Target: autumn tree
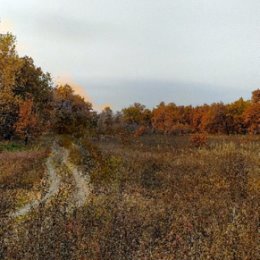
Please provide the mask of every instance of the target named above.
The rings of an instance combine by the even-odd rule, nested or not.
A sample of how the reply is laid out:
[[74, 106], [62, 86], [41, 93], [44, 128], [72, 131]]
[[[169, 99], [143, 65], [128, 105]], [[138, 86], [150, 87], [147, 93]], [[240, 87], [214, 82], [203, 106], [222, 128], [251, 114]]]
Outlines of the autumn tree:
[[122, 112], [123, 121], [133, 130], [135, 130], [139, 127], [137, 126], [147, 126], [147, 127], [151, 125], [151, 111], [148, 109], [143, 105], [139, 103], [134, 103], [134, 104], [128, 107], [123, 109]]
[[174, 114], [173, 111], [173, 107], [175, 106], [171, 106], [171, 107], [167, 105], [163, 102], [161, 102], [152, 112], [152, 125], [155, 130], [162, 133], [166, 133], [170, 131], [171, 127], [172, 127]]
[[180, 134], [190, 132], [191, 128], [190, 129], [191, 117], [191, 107], [177, 106], [176, 104], [172, 103], [166, 104], [162, 101], [152, 112], [152, 124], [154, 129], [158, 132], [164, 133], [167, 134]]
[[253, 104], [258, 103], [260, 103], [260, 89], [258, 89], [252, 92], [252, 96], [251, 100]]
[[18, 116], [18, 99], [13, 97], [13, 88], [15, 83], [16, 75], [19, 70], [21, 66], [21, 62], [16, 51], [16, 40], [14, 36], [8, 33], [9, 34], [0, 34], [0, 135], [9, 138], [13, 135], [14, 130], [14, 126]]
[[51, 77], [49, 73], [44, 73], [41, 68], [36, 66], [32, 58], [25, 56], [26, 57], [20, 58], [21, 62], [21, 68], [17, 71], [15, 83], [13, 88], [13, 92], [15, 96], [17, 96], [23, 100], [27, 99], [28, 96], [32, 97], [35, 105], [35, 109], [38, 111], [42, 111], [46, 107], [46, 103], [50, 102], [52, 94], [52, 81]]
[[187, 134], [192, 132], [192, 126], [191, 128], [192, 118], [192, 107], [190, 106], [177, 106], [177, 110], [176, 117], [174, 124], [171, 130], [171, 133], [176, 134]]
[[0, 131], [1, 137], [3, 137], [10, 140], [13, 135], [14, 135], [15, 127], [14, 127], [18, 117], [19, 106], [17, 100], [14, 100], [13, 98], [9, 93], [5, 92], [1, 92], [0, 95]]
[[229, 131], [226, 119], [226, 108], [224, 104], [222, 103], [213, 103], [205, 114], [203, 114], [202, 121], [202, 129], [206, 132], [215, 134], [216, 133], [221, 134], [225, 134], [225, 133], [229, 134]]
[[260, 132], [260, 103], [254, 103], [256, 104], [253, 104], [245, 111], [244, 116], [245, 124], [247, 127], [248, 132], [254, 134], [259, 134]]
[[93, 118], [92, 104], [86, 101], [80, 96], [75, 94], [73, 90], [70, 85], [65, 85], [59, 86], [54, 89], [53, 117], [52, 128], [54, 131], [60, 134], [67, 133], [65, 134], [81, 133], [87, 129], [92, 128], [94, 123]]
[[178, 106], [178, 111], [180, 116], [179, 119], [179, 123], [185, 125], [191, 125], [192, 121], [192, 116], [193, 110], [192, 106]]
[[112, 125], [113, 133], [116, 133], [114, 134], [119, 135], [123, 133], [128, 134], [127, 129], [125, 129], [125, 122], [123, 118], [123, 114], [122, 111], [116, 111], [118, 112], [114, 113], [113, 118], [113, 127]]
[[260, 91], [259, 89], [252, 92], [252, 94], [251, 103], [245, 111], [243, 115], [244, 117], [244, 121], [249, 133], [254, 134], [259, 134], [260, 132]]
[[15, 125], [16, 129], [16, 133], [25, 140], [26, 145], [28, 141], [28, 140], [30, 136], [35, 136], [39, 134], [39, 130], [38, 125], [39, 127], [39, 121], [36, 114], [34, 110], [33, 100], [32, 99], [28, 99], [26, 100], [21, 102], [19, 108], [19, 115], [18, 120]]
[[192, 129], [196, 132], [202, 132], [203, 130], [203, 116], [208, 112], [209, 106], [205, 104], [206, 105], [200, 106], [198, 106], [193, 109], [192, 114], [192, 118], [191, 123]]
[[0, 37], [0, 131], [1, 135], [7, 136], [9, 138], [14, 134], [17, 129], [19, 129], [18, 134], [21, 135], [20, 131], [20, 127], [17, 128], [17, 124], [21, 127], [21, 123], [26, 121], [24, 117], [25, 108], [31, 107], [31, 111], [34, 111], [42, 126], [44, 126], [42, 130], [48, 125], [48, 121], [50, 117], [50, 107], [52, 95], [52, 83], [50, 75], [51, 74], [45, 73], [40, 68], [35, 66], [32, 58], [27, 57], [20, 58], [16, 51], [16, 40], [14, 36], [10, 34], [1, 34]]
[[17, 72], [15, 84], [13, 90], [13, 96], [20, 99], [18, 100], [25, 101], [28, 99], [33, 101], [33, 111], [37, 114], [38, 122], [38, 128], [41, 128], [41, 131], [44, 132], [50, 127], [50, 121], [52, 106], [51, 107], [53, 95], [52, 81], [51, 77], [49, 73], [44, 73], [41, 68], [36, 66], [32, 58], [26, 56], [22, 58], [21, 57], [22, 65], [19, 71]]
[[244, 123], [244, 121], [243, 114], [250, 104], [250, 102], [248, 101], [244, 101], [243, 98], [241, 98], [236, 101], [230, 104], [226, 105], [226, 122], [228, 130], [228, 132], [234, 134], [234, 133], [241, 134], [246, 133], [246, 127]]
[[106, 133], [111, 133], [113, 124], [113, 112], [111, 108], [109, 107], [105, 107], [102, 111], [98, 116], [98, 123], [97, 121], [98, 127], [98, 132], [103, 134]]
[[6, 34], [0, 34], [0, 86], [1, 92], [5, 91], [6, 92], [11, 92], [16, 80], [16, 74], [19, 70], [21, 66], [21, 62], [17, 53], [16, 48], [16, 39], [12, 34], [8, 33]]

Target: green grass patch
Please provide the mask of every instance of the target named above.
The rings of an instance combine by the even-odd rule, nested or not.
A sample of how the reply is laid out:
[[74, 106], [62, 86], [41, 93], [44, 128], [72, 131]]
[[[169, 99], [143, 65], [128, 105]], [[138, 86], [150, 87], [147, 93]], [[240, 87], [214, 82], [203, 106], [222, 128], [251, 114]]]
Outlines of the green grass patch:
[[13, 152], [20, 151], [27, 149], [28, 149], [28, 146], [23, 145], [25, 144], [14, 142], [0, 142], [0, 152], [3, 151]]

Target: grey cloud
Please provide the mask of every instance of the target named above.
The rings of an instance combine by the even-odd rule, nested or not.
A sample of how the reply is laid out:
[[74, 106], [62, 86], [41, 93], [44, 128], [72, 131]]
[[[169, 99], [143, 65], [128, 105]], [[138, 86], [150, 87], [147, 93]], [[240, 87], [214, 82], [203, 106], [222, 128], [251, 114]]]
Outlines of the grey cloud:
[[[259, 63], [259, 49], [260, 38], [259, 33], [260, 19], [259, 12], [260, 0], [220, 0], [216, 1], [196, 0], [189, 1], [177, 0], [97, 0], [79, 0], [75, 1], [63, 0], [48, 0], [44, 1], [26, 0], [21, 1], [15, 0], [10, 5], [10, 0], [0, 0], [1, 16], [13, 21], [18, 41], [28, 47], [25, 53], [32, 56], [39, 66], [52, 73], [54, 77], [68, 75], [76, 82], [82, 83], [97, 102], [102, 103], [110, 102], [119, 107], [138, 101], [153, 107], [162, 100], [175, 102], [179, 104], [200, 103], [218, 101], [230, 101], [241, 96], [249, 97], [251, 90], [259, 87], [260, 82]], [[104, 80], [113, 78], [119, 80]]]
[[144, 80], [140, 79], [132, 80], [111, 80], [107, 79], [101, 81], [97, 80], [81, 81], [81, 83], [87, 90], [95, 101], [99, 103], [107, 103], [112, 104], [114, 110], [118, 110], [135, 102], [140, 102], [151, 108], [156, 106], [162, 101], [169, 102], [173, 102], [179, 105], [199, 105], [207, 103], [220, 102], [232, 102], [242, 96], [247, 99], [249, 99], [251, 94], [247, 89], [238, 88], [234, 89], [226, 87], [209, 85], [197, 83], [175, 81], [153, 80]]
[[30, 30], [32, 34], [37, 34], [42, 38], [46, 37], [51, 38], [55, 41], [59, 40], [63, 40], [65, 45], [68, 42], [76, 44], [86, 40], [96, 40], [106, 36], [107, 34], [111, 34], [118, 30], [115, 26], [110, 24], [101, 22], [88, 20], [81, 17], [78, 18], [61, 13], [56, 11], [51, 13], [41, 13], [41, 15], [37, 15], [35, 12], [31, 14], [24, 19], [25, 23], [19, 25], [26, 31]]

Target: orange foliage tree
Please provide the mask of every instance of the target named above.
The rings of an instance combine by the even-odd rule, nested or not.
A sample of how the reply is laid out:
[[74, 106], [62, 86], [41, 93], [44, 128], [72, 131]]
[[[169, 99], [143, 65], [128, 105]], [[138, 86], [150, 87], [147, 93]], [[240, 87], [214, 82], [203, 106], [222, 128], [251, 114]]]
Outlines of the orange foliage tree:
[[210, 133], [220, 133], [222, 134], [229, 133], [229, 130], [227, 126], [226, 115], [226, 108], [224, 104], [222, 103], [213, 103], [209, 108], [207, 112], [203, 114], [202, 121], [202, 129], [207, 132]]
[[170, 103], [166, 105], [163, 101], [153, 110], [152, 115], [152, 125], [155, 130], [162, 133], [168, 134], [175, 133], [175, 134], [180, 133], [186, 133], [190, 132], [191, 114], [191, 108], [189, 107], [179, 107], [174, 104], [175, 103]]
[[254, 134], [259, 134], [260, 132], [260, 89], [258, 89], [252, 92], [251, 105], [246, 109], [243, 115], [244, 116], [245, 124], [249, 133]]
[[259, 134], [260, 132], [260, 90], [258, 89], [252, 92], [251, 104], [246, 110], [244, 113], [244, 120], [249, 133], [254, 134]]
[[260, 132], [260, 104], [258, 103], [254, 103], [256, 104], [253, 104], [245, 111], [244, 116], [245, 123], [247, 127], [249, 133], [254, 134], [259, 134]]
[[194, 131], [195, 132], [201, 132], [203, 129], [202, 125], [203, 115], [208, 111], [209, 107], [208, 105], [203, 105], [205, 106], [199, 106], [194, 108], [192, 112], [192, 119], [191, 124]]
[[34, 110], [34, 104], [32, 99], [28, 99], [20, 103], [19, 110], [19, 116], [15, 126], [16, 126], [16, 133], [20, 136], [28, 140], [28, 135], [33, 136], [37, 135], [39, 131], [38, 126], [38, 122], [39, 122], [36, 114]]
[[254, 103], [260, 103], [260, 89], [258, 89], [252, 92], [252, 99], [251, 97], [252, 103], [256, 104]]

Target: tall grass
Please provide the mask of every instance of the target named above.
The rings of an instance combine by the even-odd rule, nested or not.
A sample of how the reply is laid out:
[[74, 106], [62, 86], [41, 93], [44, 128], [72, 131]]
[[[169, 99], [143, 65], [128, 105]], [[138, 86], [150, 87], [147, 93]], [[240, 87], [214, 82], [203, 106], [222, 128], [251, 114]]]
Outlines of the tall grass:
[[66, 204], [60, 195], [51, 204], [42, 206], [19, 225], [16, 238], [4, 244], [3, 259], [60, 259], [119, 260], [130, 259], [151, 260], [166, 259], [259, 259], [259, 219], [260, 185], [259, 139], [242, 137], [210, 137], [207, 146], [197, 148], [189, 145], [189, 140], [182, 137], [173, 141], [160, 139], [146, 137], [136, 142], [125, 145], [113, 140], [94, 144], [84, 139], [78, 140], [79, 147], [72, 146], [70, 142], [63, 141], [71, 151], [71, 159], [85, 170], [85, 174], [89, 174], [93, 188], [88, 203], [83, 207], [70, 212], [66, 212]]

